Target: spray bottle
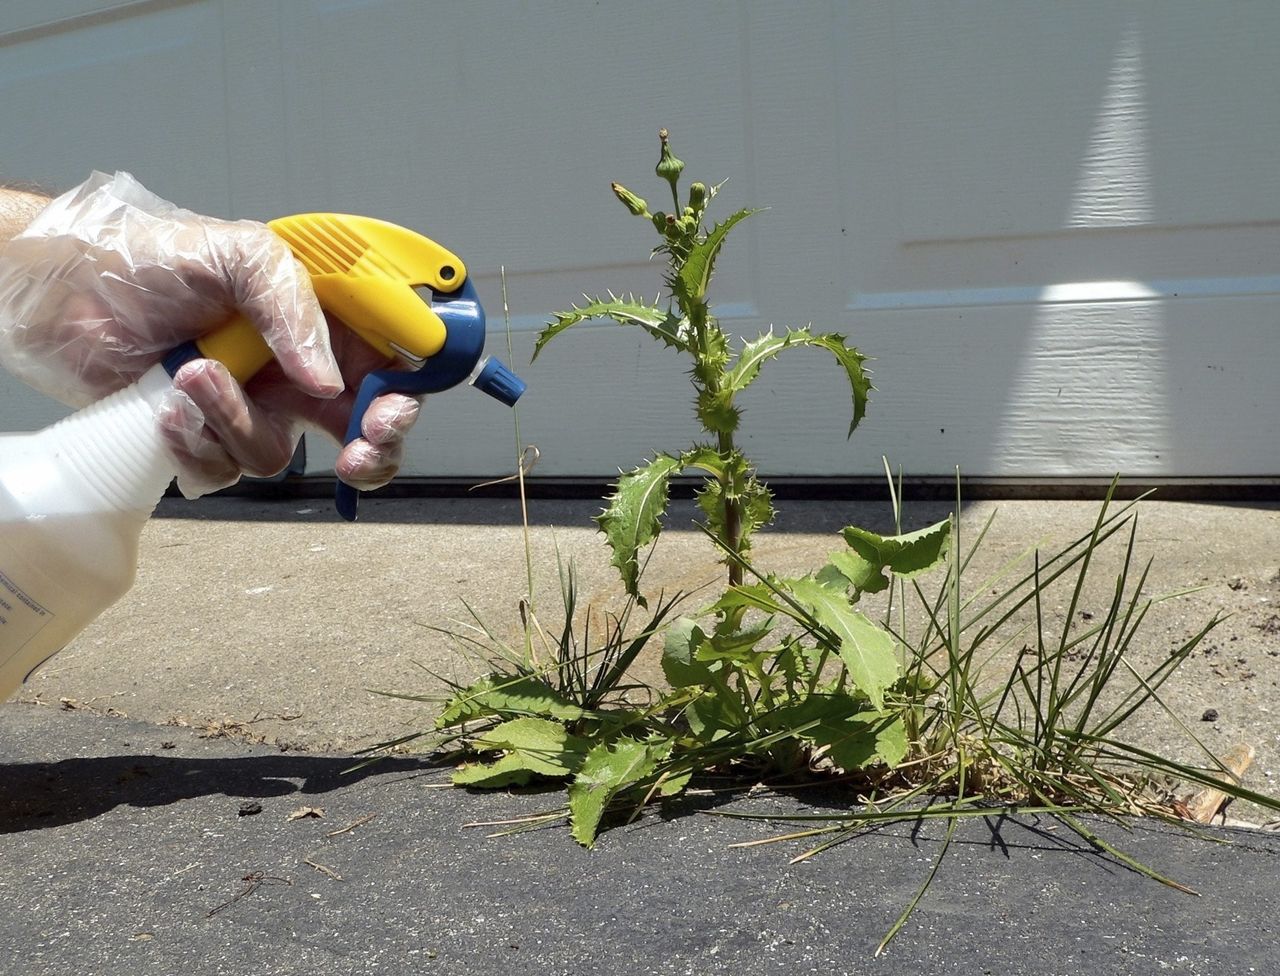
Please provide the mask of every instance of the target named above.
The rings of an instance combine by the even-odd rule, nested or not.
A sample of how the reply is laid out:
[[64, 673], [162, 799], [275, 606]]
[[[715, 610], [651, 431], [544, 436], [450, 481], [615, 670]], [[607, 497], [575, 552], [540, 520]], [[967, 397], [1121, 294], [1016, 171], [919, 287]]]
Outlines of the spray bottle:
[[[0, 435], [0, 701], [6, 698], [33, 672], [132, 587], [141, 531], [175, 474], [155, 421], [155, 410], [180, 366], [198, 357], [219, 359], [242, 385], [272, 358], [269, 347], [248, 321], [239, 316], [206, 337], [178, 347], [131, 386], [36, 433]], [[470, 378], [473, 385], [510, 406], [521, 396], [525, 385], [496, 360], [481, 358], [485, 335], [485, 316], [462, 261], [425, 236], [373, 218], [334, 214], [309, 214], [280, 218], [269, 225], [288, 245], [309, 273], [320, 303], [379, 351], [402, 360], [401, 368], [376, 369], [361, 381], [345, 442], [360, 437], [360, 419], [374, 398], [389, 392], [417, 395], [442, 391]], [[356, 519], [359, 492], [339, 481], [336, 508], [347, 521]]]

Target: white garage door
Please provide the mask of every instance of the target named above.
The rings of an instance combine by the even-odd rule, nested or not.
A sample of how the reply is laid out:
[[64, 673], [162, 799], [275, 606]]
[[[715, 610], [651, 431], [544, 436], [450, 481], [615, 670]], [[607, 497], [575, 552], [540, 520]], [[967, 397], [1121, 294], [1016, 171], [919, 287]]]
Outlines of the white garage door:
[[[1273, 3], [933, 3], [417, 2], [7, 0], [0, 13], [0, 177], [71, 185], [92, 169], [129, 169], [160, 194], [207, 213], [263, 218], [315, 209], [369, 213], [423, 230], [469, 260], [502, 347], [499, 267], [506, 267], [517, 366], [532, 384], [521, 410], [522, 432], [542, 450], [541, 474], [605, 476], [658, 448], [681, 449], [695, 437], [682, 363], [631, 330], [601, 325], [565, 334], [530, 368], [533, 329], [585, 291], [657, 291], [658, 268], [646, 260], [652, 237], [609, 196], [612, 178], [652, 194], [657, 127], [666, 125], [692, 179], [726, 180], [725, 207], [770, 206], [733, 235], [714, 286], [724, 323], [748, 336], [773, 323], [844, 332], [871, 357], [878, 389], [863, 427], [846, 443], [848, 397], [830, 357], [805, 350], [771, 364], [747, 398], [742, 441], [768, 475], [874, 474], [884, 453], [913, 474], [1046, 475], [1251, 476], [1280, 474], [1276, 337], [1280, 318], [1280, 6]], [[409, 454], [413, 475], [486, 476], [512, 467], [510, 415], [475, 393], [460, 391], [434, 399]], [[33, 429], [60, 412], [7, 379], [0, 380], [0, 421], [6, 429]]]

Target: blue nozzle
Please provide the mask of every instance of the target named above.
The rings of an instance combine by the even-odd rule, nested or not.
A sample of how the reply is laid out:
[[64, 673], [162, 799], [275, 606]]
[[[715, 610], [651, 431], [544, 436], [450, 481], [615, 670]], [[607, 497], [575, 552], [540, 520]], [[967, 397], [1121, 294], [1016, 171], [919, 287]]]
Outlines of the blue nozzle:
[[514, 406], [526, 389], [526, 384], [498, 360], [491, 357], [484, 360], [472, 381], [473, 386], [510, 407]]

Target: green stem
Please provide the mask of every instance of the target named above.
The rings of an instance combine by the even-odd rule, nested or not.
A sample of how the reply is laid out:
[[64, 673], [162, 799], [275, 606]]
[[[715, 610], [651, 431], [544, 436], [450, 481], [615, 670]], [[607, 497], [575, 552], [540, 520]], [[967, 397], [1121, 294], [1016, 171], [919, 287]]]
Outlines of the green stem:
[[[725, 537], [723, 541], [728, 551], [735, 557], [741, 556], [741, 513], [739, 503], [730, 495], [731, 481], [727, 472], [728, 464], [734, 453], [733, 433], [720, 433], [718, 437], [718, 448], [720, 455], [726, 462], [726, 474], [721, 477], [723, 509], [723, 520]], [[743, 568], [739, 559], [731, 558], [728, 565], [729, 583], [732, 587], [740, 585], [744, 582]]]
[[[721, 541], [732, 556], [741, 556], [741, 510], [738, 502], [731, 498], [732, 481], [728, 472], [735, 448], [732, 432], [717, 432], [717, 450], [724, 463], [725, 474], [720, 476], [724, 531], [724, 537]], [[710, 330], [717, 327], [714, 322], [709, 323], [708, 305], [702, 296], [697, 296], [684, 310], [689, 320], [694, 338], [695, 357], [705, 365], [711, 358], [709, 335]], [[728, 579], [731, 586], [741, 585], [745, 579], [739, 559], [729, 558]], [[713, 376], [705, 376], [704, 380], [708, 394], [716, 395], [721, 388], [724, 372], [723, 367]]]

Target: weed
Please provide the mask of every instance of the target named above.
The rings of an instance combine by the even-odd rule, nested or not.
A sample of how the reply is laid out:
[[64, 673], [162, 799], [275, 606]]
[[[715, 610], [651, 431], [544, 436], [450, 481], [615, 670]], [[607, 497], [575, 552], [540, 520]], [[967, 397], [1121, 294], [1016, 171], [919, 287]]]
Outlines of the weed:
[[[1220, 621], [1216, 617], [1145, 671], [1130, 662], [1137, 634], [1157, 599], [1144, 596], [1150, 567], [1136, 565], [1136, 503], [1116, 508], [1109, 493], [1090, 531], [1054, 552], [1029, 551], [991, 579], [971, 580], [970, 567], [992, 523], [964, 548], [956, 515], [917, 531], [902, 533], [901, 484], [888, 479], [896, 529], [890, 536], [847, 526], [823, 565], [800, 577], [779, 577], [751, 562], [751, 534], [774, 518], [772, 495], [733, 440], [742, 416], [734, 398], [757, 377], [763, 363], [794, 346], [828, 349], [843, 369], [853, 395], [850, 434], [862, 418], [871, 388], [860, 353], [837, 334], [798, 329], [762, 335], [737, 350], [710, 310], [706, 290], [729, 230], [757, 211], [741, 210], [708, 229], [703, 218], [719, 187], [693, 183], [681, 208], [678, 182], [683, 169], [663, 131], [657, 175], [671, 187], [673, 213], [651, 213], [646, 201], [616, 183], [612, 189], [629, 211], [656, 226], [667, 265], [665, 306], [612, 295], [558, 313], [538, 339], [534, 356], [565, 329], [594, 318], [638, 326], [691, 360], [696, 416], [709, 439], [679, 454], [661, 454], [622, 477], [598, 520], [627, 594], [624, 608], [591, 633], [591, 614], [579, 608], [573, 568], [561, 565], [562, 622], [548, 629], [523, 601], [524, 647], [507, 648], [480, 619], [448, 633], [460, 646], [482, 655], [488, 674], [468, 686], [453, 685], [435, 724], [445, 743], [461, 742], [468, 762], [453, 773], [457, 785], [488, 788], [548, 779], [566, 784], [566, 806], [515, 826], [519, 830], [566, 816], [575, 839], [590, 847], [610, 816], [632, 817], [647, 803], [681, 794], [697, 776], [720, 772], [746, 784], [839, 774], [852, 799], [848, 813], [802, 817], [809, 825], [777, 839], [815, 839], [799, 860], [847, 840], [877, 821], [942, 817], [949, 822], [939, 864], [959, 818], [1020, 810], [1054, 814], [1093, 845], [1152, 878], [1182, 886], [1103, 841], [1081, 814], [1179, 816], [1172, 782], [1191, 782], [1280, 811], [1280, 801], [1243, 789], [1204, 745], [1204, 768], [1166, 759], [1122, 741], [1121, 728], [1142, 708], [1168, 709], [1159, 693], [1164, 682]], [[660, 534], [671, 477], [690, 468], [708, 475], [697, 495], [703, 530], [728, 569], [724, 588], [701, 609], [676, 617], [688, 596], [658, 597], [652, 610], [640, 590], [646, 551]], [[1107, 547], [1121, 550], [1105, 611], [1082, 617], [1077, 611]], [[659, 645], [666, 688], [631, 682], [628, 668], [647, 647]], [[1053, 625], [1045, 600], [1061, 590], [1067, 594], [1063, 623]], [[937, 865], [884, 940], [883, 946], [899, 931], [937, 870]], [[859, 607], [873, 594], [886, 607], [878, 620]]]

